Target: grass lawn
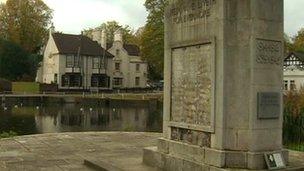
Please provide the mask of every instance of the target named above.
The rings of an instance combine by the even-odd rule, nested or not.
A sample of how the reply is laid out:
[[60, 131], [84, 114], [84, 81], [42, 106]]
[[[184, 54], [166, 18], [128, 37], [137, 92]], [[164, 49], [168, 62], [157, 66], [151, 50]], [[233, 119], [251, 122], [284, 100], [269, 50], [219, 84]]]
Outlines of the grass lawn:
[[12, 89], [13, 93], [39, 93], [39, 84], [34, 82], [13, 82], [12, 85]]
[[8, 131], [10, 132], [4, 132], [0, 133], [0, 139], [5, 138], [10, 138], [18, 135], [17, 134], [17, 133], [13, 131]]
[[300, 151], [304, 152], [304, 143], [294, 143], [286, 145], [287, 148], [291, 150]]

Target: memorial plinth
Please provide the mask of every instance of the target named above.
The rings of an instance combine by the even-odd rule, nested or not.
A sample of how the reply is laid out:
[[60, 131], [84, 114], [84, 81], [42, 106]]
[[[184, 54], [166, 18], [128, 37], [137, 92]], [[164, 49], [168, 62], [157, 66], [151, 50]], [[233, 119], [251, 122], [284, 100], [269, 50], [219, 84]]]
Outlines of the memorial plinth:
[[284, 161], [288, 163], [288, 152], [282, 149], [282, 90], [281, 90], [283, 71], [282, 67], [283, 51], [283, 0], [170, 0], [165, 13], [165, 62], [164, 117], [163, 138], [159, 139], [158, 148], [148, 148], [144, 150], [144, 163], [168, 170], [211, 169], [229, 168], [266, 169], [265, 154], [276, 153], [282, 156]]

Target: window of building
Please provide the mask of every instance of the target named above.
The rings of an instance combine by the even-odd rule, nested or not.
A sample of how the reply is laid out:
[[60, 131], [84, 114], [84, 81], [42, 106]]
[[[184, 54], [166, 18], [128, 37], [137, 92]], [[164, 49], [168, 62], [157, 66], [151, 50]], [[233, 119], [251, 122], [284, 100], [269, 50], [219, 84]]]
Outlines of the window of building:
[[58, 74], [54, 74], [54, 83], [57, 84], [58, 82]]
[[115, 70], [120, 71], [120, 63], [115, 63]]
[[100, 61], [100, 67], [101, 69], [105, 69], [106, 68], [105, 65], [105, 58], [103, 57]]
[[119, 56], [120, 54], [120, 50], [118, 49], [116, 49], [116, 56]]
[[106, 88], [109, 87], [109, 77], [105, 75], [101, 74], [93, 74], [91, 78], [91, 87], [102, 87]]
[[98, 87], [98, 77], [94, 75], [92, 75], [91, 80], [91, 87]]
[[139, 113], [138, 109], [135, 109], [135, 121], [139, 121]]
[[290, 80], [290, 90], [296, 90], [296, 85], [294, 80]]
[[68, 87], [69, 85], [69, 79], [68, 75], [63, 75], [62, 78], [62, 86], [64, 87]]
[[117, 86], [116, 87], [118, 86], [122, 86], [123, 78], [114, 78], [113, 81], [113, 86]]
[[140, 77], [136, 77], [135, 80], [135, 85], [138, 86], [140, 85]]
[[69, 56], [71, 55], [67, 56], [66, 57], [66, 67], [68, 68], [72, 68], [74, 63], [74, 58], [73, 60], [74, 56]]
[[67, 56], [66, 57], [66, 66], [67, 68], [80, 67], [80, 57], [78, 56], [69, 55]]
[[82, 86], [82, 82], [81, 78], [82, 78], [80, 74], [76, 74], [78, 75], [70, 75], [70, 87], [81, 87]]
[[74, 56], [74, 67], [79, 67], [80, 65], [80, 61], [79, 56]]
[[94, 57], [93, 59], [92, 66], [93, 64], [93, 69], [98, 69], [99, 67], [99, 63], [100, 59], [96, 57]]
[[62, 78], [62, 86], [65, 87], [81, 87], [82, 85], [82, 76], [79, 74], [65, 74], [67, 75], [63, 75]]
[[288, 80], [284, 80], [284, 84], [283, 87], [284, 85], [284, 90], [288, 90]]
[[136, 71], [139, 72], [140, 70], [140, 64], [136, 64]]

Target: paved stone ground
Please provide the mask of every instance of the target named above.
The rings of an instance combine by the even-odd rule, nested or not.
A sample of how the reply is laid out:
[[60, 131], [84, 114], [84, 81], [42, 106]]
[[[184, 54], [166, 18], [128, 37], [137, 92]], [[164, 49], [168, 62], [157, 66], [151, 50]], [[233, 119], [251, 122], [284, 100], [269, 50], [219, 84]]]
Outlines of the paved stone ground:
[[142, 151], [145, 146], [155, 146], [157, 138], [162, 135], [155, 133], [124, 133], [118, 132], [114, 133], [108, 132], [88, 132], [86, 133], [72, 133], [48, 134], [24, 136], [0, 140], [0, 171], [11, 170], [13, 171], [18, 170], [56, 170], [91, 170], [83, 164], [85, 159], [99, 159], [115, 164], [128, 166], [128, 168], [133, 168], [137, 170], [134, 166], [146, 170], [155, 170], [141, 165], [142, 159]]
[[[155, 171], [155, 169], [142, 165], [143, 148], [149, 146], [155, 146], [157, 138], [161, 136], [161, 134], [155, 133], [134, 133], [112, 132], [87, 132], [83, 133], [71, 133], [49, 134], [23, 136], [0, 140], [0, 171], [13, 170], [11, 171], [28, 170], [42, 171], [47, 170], [53, 171], [62, 170], [92, 170], [83, 164], [85, 159], [110, 168], [115, 168], [109, 170], [121, 170], [116, 168], [123, 168], [124, 170], [141, 171]], [[290, 156], [293, 165], [304, 164], [304, 153], [296, 152], [291, 151]]]

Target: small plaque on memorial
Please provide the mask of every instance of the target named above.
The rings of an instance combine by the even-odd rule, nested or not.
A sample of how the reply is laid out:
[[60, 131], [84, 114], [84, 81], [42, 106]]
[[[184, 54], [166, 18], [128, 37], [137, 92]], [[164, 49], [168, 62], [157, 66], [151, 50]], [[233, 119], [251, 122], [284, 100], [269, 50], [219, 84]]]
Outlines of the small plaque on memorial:
[[265, 154], [265, 159], [269, 170], [279, 169], [286, 168], [286, 166], [285, 162], [281, 153], [267, 153], [269, 154]]
[[280, 93], [276, 92], [262, 92], [258, 93], [258, 119], [278, 119], [279, 117], [280, 112], [281, 108], [281, 97]]

